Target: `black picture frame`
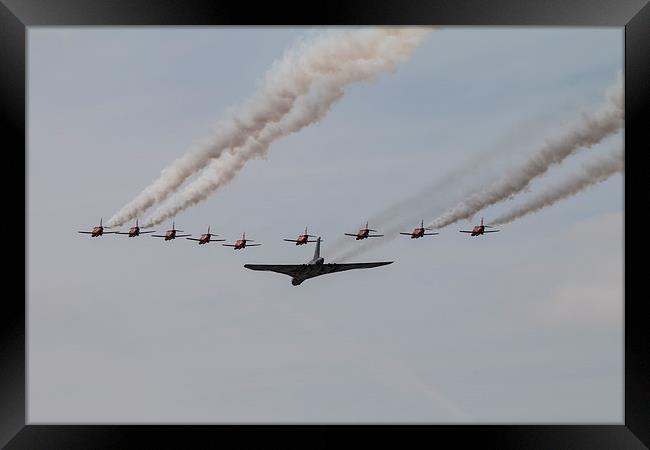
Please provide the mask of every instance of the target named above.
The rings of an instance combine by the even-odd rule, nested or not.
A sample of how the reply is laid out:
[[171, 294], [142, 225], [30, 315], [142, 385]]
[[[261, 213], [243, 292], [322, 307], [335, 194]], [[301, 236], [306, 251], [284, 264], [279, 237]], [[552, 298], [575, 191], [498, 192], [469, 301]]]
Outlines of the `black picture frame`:
[[[349, 1], [339, 5], [314, 2], [294, 7], [274, 3], [231, 3], [203, 0], [176, 1], [164, 0], [0, 0], [0, 95], [5, 167], [23, 167], [25, 176], [23, 198], [16, 191], [21, 170], [12, 170], [2, 195], [16, 203], [9, 232], [27, 224], [26, 71], [26, 35], [28, 26], [93, 25], [322, 25], [394, 25], [597, 26], [625, 27], [625, 144], [626, 150], [625, 205], [633, 204], [635, 173], [643, 164], [629, 164], [648, 151], [648, 128], [643, 122], [650, 97], [650, 5], [646, 0], [548, 0], [538, 2], [515, 0], [466, 0], [427, 2], [381, 1], [369, 2]], [[642, 222], [636, 222], [632, 231], [631, 209], [625, 208], [625, 324], [624, 425], [448, 425], [410, 426], [405, 434], [409, 439], [451, 439], [455, 446], [476, 446], [505, 449], [570, 448], [613, 449], [650, 447], [650, 339], [646, 324], [649, 318], [645, 295], [634, 292], [633, 274], [645, 267], [634, 263], [633, 254], [641, 250], [627, 247], [637, 232], [644, 233]], [[23, 255], [23, 287], [12, 293], [6, 289], [0, 316], [0, 444], [9, 449], [46, 449], [128, 448], [138, 441], [146, 442], [148, 448], [188, 447], [188, 441], [221, 442], [224, 429], [236, 436], [238, 446], [252, 445], [251, 439], [273, 439], [282, 428], [257, 425], [253, 435], [249, 428], [213, 426], [26, 425], [26, 359], [25, 355], [27, 282], [26, 250], [29, 244], [26, 234], [12, 239], [18, 255]], [[341, 442], [331, 437], [331, 431], [350, 427], [311, 425], [304, 428], [318, 432], [318, 444], [336, 445]], [[19, 283], [20, 262], [5, 257], [5, 280]], [[387, 444], [403, 445], [406, 441], [385, 436], [386, 427], [372, 427], [372, 435]], [[640, 187], [642, 197], [647, 189]]]

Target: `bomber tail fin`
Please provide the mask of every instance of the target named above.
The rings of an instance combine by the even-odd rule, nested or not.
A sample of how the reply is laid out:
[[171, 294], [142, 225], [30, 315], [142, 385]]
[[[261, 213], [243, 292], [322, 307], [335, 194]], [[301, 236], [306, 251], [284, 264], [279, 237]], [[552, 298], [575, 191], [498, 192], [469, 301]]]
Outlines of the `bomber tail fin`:
[[314, 250], [314, 255], [313, 259], [316, 259], [320, 257], [320, 247], [321, 239], [322, 238], [318, 237], [316, 243], [315, 252]]

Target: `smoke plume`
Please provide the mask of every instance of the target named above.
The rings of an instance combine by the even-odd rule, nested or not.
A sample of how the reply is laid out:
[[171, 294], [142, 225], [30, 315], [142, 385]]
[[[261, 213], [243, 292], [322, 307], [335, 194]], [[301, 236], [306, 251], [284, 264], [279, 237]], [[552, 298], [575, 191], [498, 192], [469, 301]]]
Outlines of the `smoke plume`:
[[243, 144], [211, 161], [201, 174], [151, 215], [147, 221], [147, 226], [157, 224], [185, 209], [202, 201], [218, 189], [231, 181], [242, 169], [250, 159], [265, 156], [271, 144], [278, 139], [319, 121], [328, 113], [334, 103], [343, 96], [345, 87], [352, 82], [371, 79], [383, 71], [394, 70], [399, 63], [406, 59], [428, 34], [429, 30], [412, 28], [404, 30], [387, 32], [381, 44], [376, 46], [372, 53], [351, 61], [340, 61], [336, 69], [326, 74], [322, 73], [318, 78], [311, 80], [311, 87], [308, 92], [295, 100], [291, 109], [281, 119], [268, 124], [255, 136], [249, 136]]
[[429, 226], [436, 228], [441, 228], [463, 219], [469, 218], [481, 210], [498, 202], [511, 197], [515, 194], [527, 188], [532, 180], [545, 174], [550, 167], [559, 164], [571, 155], [583, 148], [592, 146], [600, 142], [606, 137], [622, 129], [624, 116], [622, 86], [618, 84], [607, 89], [607, 100], [598, 110], [592, 113], [583, 113], [581, 117], [570, 125], [561, 136], [553, 140], [549, 140], [521, 166], [508, 172], [500, 179], [483, 190], [476, 192], [431, 222]]
[[541, 192], [524, 203], [499, 216], [490, 223], [497, 225], [505, 224], [550, 206], [563, 199], [573, 196], [590, 187], [606, 180], [610, 177], [622, 171], [624, 167], [624, 158], [623, 149], [619, 150], [585, 163], [580, 173], [574, 174], [561, 182], [548, 189]]
[[370, 217], [370, 224], [386, 237], [361, 243], [343, 236], [328, 245], [328, 253], [333, 261], [346, 262], [359, 255], [386, 244], [396, 238], [406, 238], [397, 233], [411, 231], [421, 219], [435, 217], [475, 192], [476, 187], [493, 183], [502, 176], [504, 166], [517, 157], [521, 147], [533, 140], [542, 140], [550, 131], [551, 114], [544, 112], [514, 123], [512, 128], [493, 142], [491, 146], [483, 149], [469, 157], [464, 162], [440, 176], [425, 188], [399, 200], [388, 206], [378, 213]]
[[[162, 171], [159, 177], [119, 211], [108, 222], [108, 226], [118, 226], [142, 214], [152, 206], [165, 200], [173, 193], [191, 176], [204, 168], [213, 158], [219, 158], [227, 149], [234, 153], [238, 151], [252, 155], [261, 153], [250, 148], [257, 147], [257, 142], [266, 142], [271, 134], [279, 134], [266, 129], [271, 125], [275, 130], [288, 128], [280, 122], [295, 109], [296, 101], [313, 90], [313, 86], [324, 78], [341, 79], [339, 90], [348, 82], [370, 78], [375, 73], [369, 74], [373, 67], [377, 71], [394, 69], [397, 63], [406, 58], [428, 33], [432, 29], [410, 28], [381, 28], [330, 32], [313, 42], [302, 42], [286, 52], [281, 60], [275, 63], [267, 73], [256, 93], [217, 125], [214, 135], [193, 148]], [[203, 174], [215, 174], [215, 168], [223, 164], [214, 162]], [[228, 160], [237, 166], [246, 162], [240, 157]]]

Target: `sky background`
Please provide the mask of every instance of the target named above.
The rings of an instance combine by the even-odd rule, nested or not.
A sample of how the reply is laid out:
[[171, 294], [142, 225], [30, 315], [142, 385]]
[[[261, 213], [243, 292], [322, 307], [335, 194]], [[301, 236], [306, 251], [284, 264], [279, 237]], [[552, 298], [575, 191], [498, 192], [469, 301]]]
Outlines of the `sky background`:
[[[288, 276], [244, 270], [243, 263], [301, 263], [311, 258], [314, 247], [286, 244], [306, 227], [324, 238], [321, 254], [328, 261], [328, 248], [350, 249], [368, 242], [341, 243], [340, 237], [400, 200], [422, 192], [422, 207], [409, 212], [407, 231], [451, 206], [446, 193], [480, 188], [485, 179], [521, 161], [578, 114], [600, 105], [623, 64], [623, 28], [451, 27], [432, 33], [396, 71], [351, 86], [322, 121], [272, 144], [268, 158], [251, 161], [233, 183], [176, 217], [176, 227], [198, 235], [208, 227], [230, 241], [245, 233], [264, 245], [236, 252], [220, 245], [109, 235], [93, 239], [77, 233], [107, 219], [157, 177], [161, 169], [211, 132], [225, 112], [250, 96], [273, 61], [300, 38], [318, 36], [318, 28], [157, 28], [28, 28], [28, 419], [30, 423], [221, 422], [429, 422], [623, 423], [623, 184], [621, 174], [571, 199], [502, 227], [502, 232], [473, 239], [457, 232], [481, 219], [456, 223], [427, 239], [389, 238], [353, 261], [395, 260], [391, 266], [319, 277], [293, 287]], [[530, 192], [481, 212], [487, 220], [573, 171], [592, 156], [623, 144], [620, 134], [572, 158], [531, 184]], [[486, 162], [443, 192], [427, 192], [426, 187], [475, 157]], [[164, 232], [171, 223], [154, 228]]]

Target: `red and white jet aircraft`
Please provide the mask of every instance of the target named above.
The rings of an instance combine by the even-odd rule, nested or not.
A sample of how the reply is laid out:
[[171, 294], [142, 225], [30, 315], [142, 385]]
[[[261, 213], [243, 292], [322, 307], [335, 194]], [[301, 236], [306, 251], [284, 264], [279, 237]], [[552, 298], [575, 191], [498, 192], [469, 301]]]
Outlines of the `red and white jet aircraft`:
[[136, 237], [140, 235], [141, 234], [146, 234], [155, 232], [155, 230], [147, 231], [140, 231], [140, 228], [138, 223], [138, 219], [136, 219], [136, 223], [135, 226], [130, 228], [128, 232], [116, 232], [116, 234], [128, 235], [130, 237]]
[[86, 234], [90, 234], [92, 238], [93, 237], [98, 237], [103, 235], [104, 234], [114, 234], [118, 232], [113, 231], [109, 232], [105, 232], [102, 223], [102, 218], [100, 218], [100, 222], [99, 226], [97, 226], [93, 227], [92, 231], [78, 231], [78, 233]]
[[295, 242], [295, 245], [303, 245], [307, 243], [313, 243], [317, 241], [313, 240], [308, 240], [309, 237], [318, 237], [313, 235], [309, 235], [307, 231], [307, 227], [306, 226], [304, 233], [305, 234], [300, 234], [296, 240], [288, 239], [284, 239], [284, 241], [293, 242]]
[[368, 226], [368, 221], [365, 226], [366, 227], [361, 229], [355, 234], [347, 233], [343, 233], [347, 236], [352, 236], [356, 238], [356, 240], [360, 240], [365, 239], [371, 237], [382, 237], [385, 235], [370, 235], [369, 232], [377, 232], [377, 230], [369, 229]]
[[223, 246], [232, 247], [236, 250], [243, 249], [247, 247], [258, 246], [263, 245], [261, 244], [248, 244], [248, 242], [255, 242], [251, 240], [247, 240], [245, 236], [245, 233], [243, 233], [242, 239], [236, 240], [234, 244], [222, 244]]
[[412, 239], [416, 239], [425, 236], [434, 235], [436, 235], [441, 234], [437, 232], [433, 233], [425, 233], [425, 230], [432, 230], [432, 228], [425, 228], [423, 224], [423, 219], [420, 226], [421, 227], [416, 227], [411, 233], [405, 232], [400, 232], [401, 235], [409, 235]]
[[191, 234], [183, 235], [178, 235], [175, 233], [179, 232], [183, 232], [183, 230], [179, 230], [175, 229], [175, 222], [173, 222], [172, 229], [166, 231], [165, 235], [152, 235], [152, 237], [164, 238], [165, 242], [166, 241], [172, 240], [178, 237], [186, 237], [191, 236]]
[[467, 230], [458, 230], [462, 233], [470, 233], [472, 237], [473, 236], [483, 235], [485, 233], [491, 233], [501, 231], [499, 230], [485, 230], [485, 228], [494, 228], [486, 224], [485, 226], [483, 223], [483, 218], [481, 218], [481, 222], [480, 225], [475, 225], [471, 231]]
[[199, 239], [195, 238], [188, 237], [185, 239], [196, 241], [198, 241], [198, 244], [201, 245], [206, 244], [212, 242], [223, 242], [226, 240], [224, 239], [212, 239], [212, 236], [219, 236], [216, 234], [211, 234], [210, 231], [210, 226], [208, 226], [207, 233], [201, 235]]

